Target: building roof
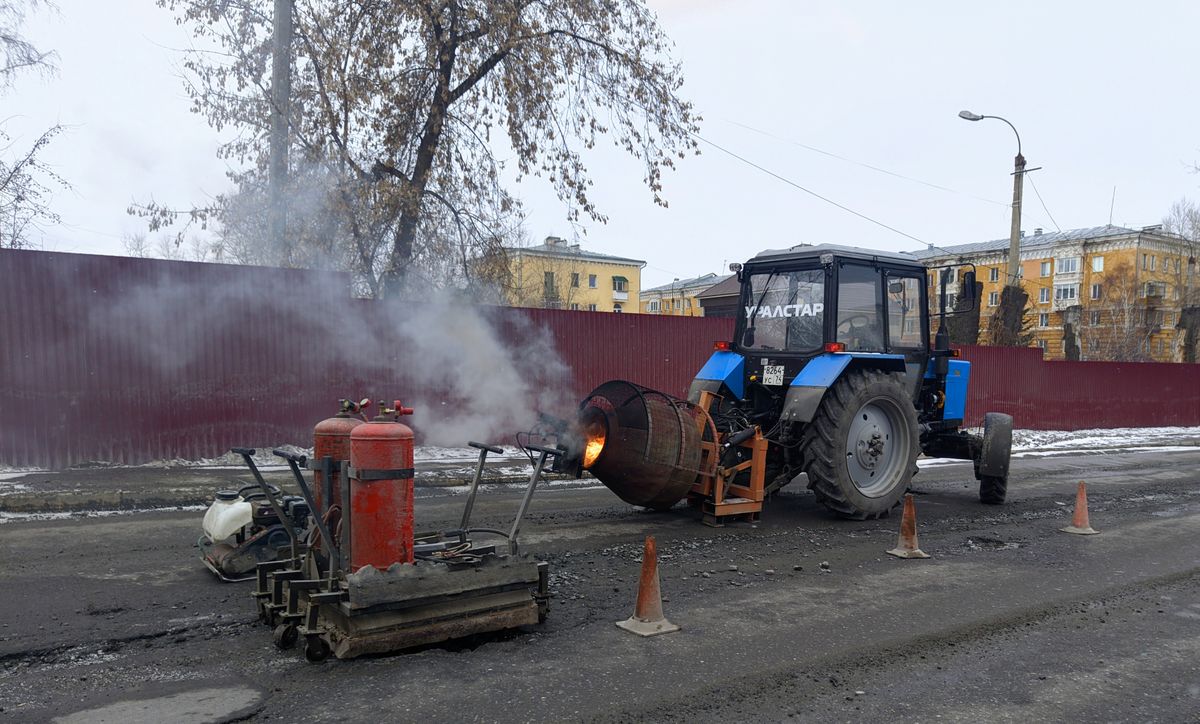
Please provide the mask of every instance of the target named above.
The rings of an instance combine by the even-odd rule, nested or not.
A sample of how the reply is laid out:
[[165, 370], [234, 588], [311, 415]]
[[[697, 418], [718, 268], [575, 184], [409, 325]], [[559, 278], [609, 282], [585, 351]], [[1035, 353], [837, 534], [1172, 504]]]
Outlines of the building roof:
[[715, 273], [709, 273], [698, 277], [683, 279], [677, 279], [670, 283], [642, 290], [642, 294], [653, 293], [660, 293], [673, 292], [693, 288], [706, 289], [733, 275], [719, 275]]
[[719, 282], [708, 288], [696, 295], [699, 300], [708, 300], [726, 297], [738, 297], [740, 294], [741, 285], [736, 275], [729, 275]]
[[585, 260], [617, 264], [636, 265], [640, 267], [646, 266], [646, 261], [582, 250], [578, 244], [567, 244], [564, 240], [548, 237], [545, 243], [530, 247], [511, 247], [507, 250], [511, 253], [522, 254], [526, 253], [541, 256], [546, 256], [564, 258], [574, 258]]
[[[1022, 251], [1040, 248], [1049, 248], [1061, 244], [1088, 241], [1105, 238], [1151, 233], [1164, 236], [1160, 228], [1150, 227], [1140, 230], [1111, 225], [1101, 226], [1053, 232], [1027, 234], [1020, 239], [1019, 247]], [[912, 251], [912, 255], [919, 259], [925, 259], [948, 256], [966, 256], [1007, 251], [1010, 241], [1007, 237], [989, 241], [930, 248]]]

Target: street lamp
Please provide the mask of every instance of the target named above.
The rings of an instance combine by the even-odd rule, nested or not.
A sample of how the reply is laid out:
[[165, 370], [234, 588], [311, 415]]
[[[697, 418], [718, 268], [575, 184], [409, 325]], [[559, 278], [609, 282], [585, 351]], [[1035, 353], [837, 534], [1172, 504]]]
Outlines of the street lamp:
[[999, 116], [977, 114], [968, 110], [963, 110], [958, 113], [960, 118], [970, 121], [979, 121], [985, 119], [994, 119], [1002, 121], [1012, 129], [1017, 140], [1018, 150], [1014, 163], [1014, 178], [1010, 243], [1006, 285], [1016, 287], [1020, 286], [1019, 246], [1021, 225], [1021, 207], [1023, 187], [1023, 175], [1025, 171], [1026, 162], [1021, 152], [1021, 143], [1019, 134], [1011, 122]]

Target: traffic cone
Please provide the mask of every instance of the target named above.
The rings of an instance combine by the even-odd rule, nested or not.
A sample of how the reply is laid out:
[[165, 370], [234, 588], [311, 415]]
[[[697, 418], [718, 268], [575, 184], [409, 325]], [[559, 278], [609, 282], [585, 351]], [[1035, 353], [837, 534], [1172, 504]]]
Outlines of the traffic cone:
[[618, 627], [645, 637], [679, 631], [680, 627], [666, 620], [663, 613], [657, 562], [656, 544], [653, 536], [647, 536], [645, 540], [643, 558], [636, 604], [634, 614], [628, 619], [615, 623]]
[[918, 539], [916, 531], [915, 508], [914, 498], [912, 494], [905, 495], [901, 527], [897, 547], [886, 552], [889, 554], [903, 559], [924, 558], [931, 557], [919, 548]]
[[1075, 508], [1071, 525], [1060, 529], [1064, 532], [1082, 535], [1094, 535], [1099, 533], [1090, 526], [1086, 489], [1086, 484], [1081, 480], [1078, 484]]

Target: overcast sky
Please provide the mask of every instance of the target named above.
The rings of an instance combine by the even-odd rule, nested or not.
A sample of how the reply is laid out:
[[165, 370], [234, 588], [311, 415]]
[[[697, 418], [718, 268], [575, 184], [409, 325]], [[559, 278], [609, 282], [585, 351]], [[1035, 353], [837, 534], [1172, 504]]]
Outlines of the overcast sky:
[[[1192, 1], [960, 2], [801, 2], [730, 0], [651, 0], [685, 70], [685, 93], [703, 114], [702, 137], [806, 189], [927, 243], [946, 245], [1007, 237], [1015, 137], [1000, 121], [965, 122], [956, 116], [961, 109], [1007, 117], [1016, 127], [1048, 214], [1027, 182], [1024, 228], [1075, 228], [1107, 224], [1115, 186], [1114, 224], [1138, 227], [1159, 222], [1171, 203], [1184, 196], [1200, 201], [1200, 176], [1190, 170], [1200, 159], [1200, 94], [1195, 93], [1200, 3]], [[47, 159], [75, 186], [52, 199], [64, 222], [45, 231], [42, 249], [122, 255], [122, 236], [145, 228], [125, 211], [131, 201], [152, 198], [181, 207], [226, 190], [225, 164], [214, 157], [219, 138], [190, 108], [179, 78], [179, 49], [189, 44], [188, 34], [152, 2], [57, 0], [60, 12], [35, 14], [25, 28], [31, 41], [58, 52], [59, 73], [52, 79], [25, 77], [0, 103], [9, 134], [27, 141], [55, 121], [71, 127], [47, 152]], [[816, 198], [706, 144], [701, 156], [684, 161], [663, 179], [670, 209], [655, 207], [637, 164], [607, 150], [592, 156], [596, 199], [610, 223], [589, 225], [579, 240], [589, 250], [647, 260], [645, 287], [721, 269], [766, 248], [827, 241], [896, 251], [921, 245]], [[543, 182], [532, 178], [515, 189], [527, 204], [530, 236], [574, 236], [562, 206]]]

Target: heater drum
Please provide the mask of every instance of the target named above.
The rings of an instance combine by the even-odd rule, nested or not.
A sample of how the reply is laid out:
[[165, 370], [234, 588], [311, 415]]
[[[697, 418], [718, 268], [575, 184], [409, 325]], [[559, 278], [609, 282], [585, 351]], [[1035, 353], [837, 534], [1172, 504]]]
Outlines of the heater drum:
[[712, 440], [712, 430], [708, 415], [694, 404], [629, 382], [617, 380], [601, 384], [581, 404], [579, 420], [584, 439], [584, 468], [627, 503], [657, 509], [667, 509], [686, 496], [700, 473], [702, 440]]

